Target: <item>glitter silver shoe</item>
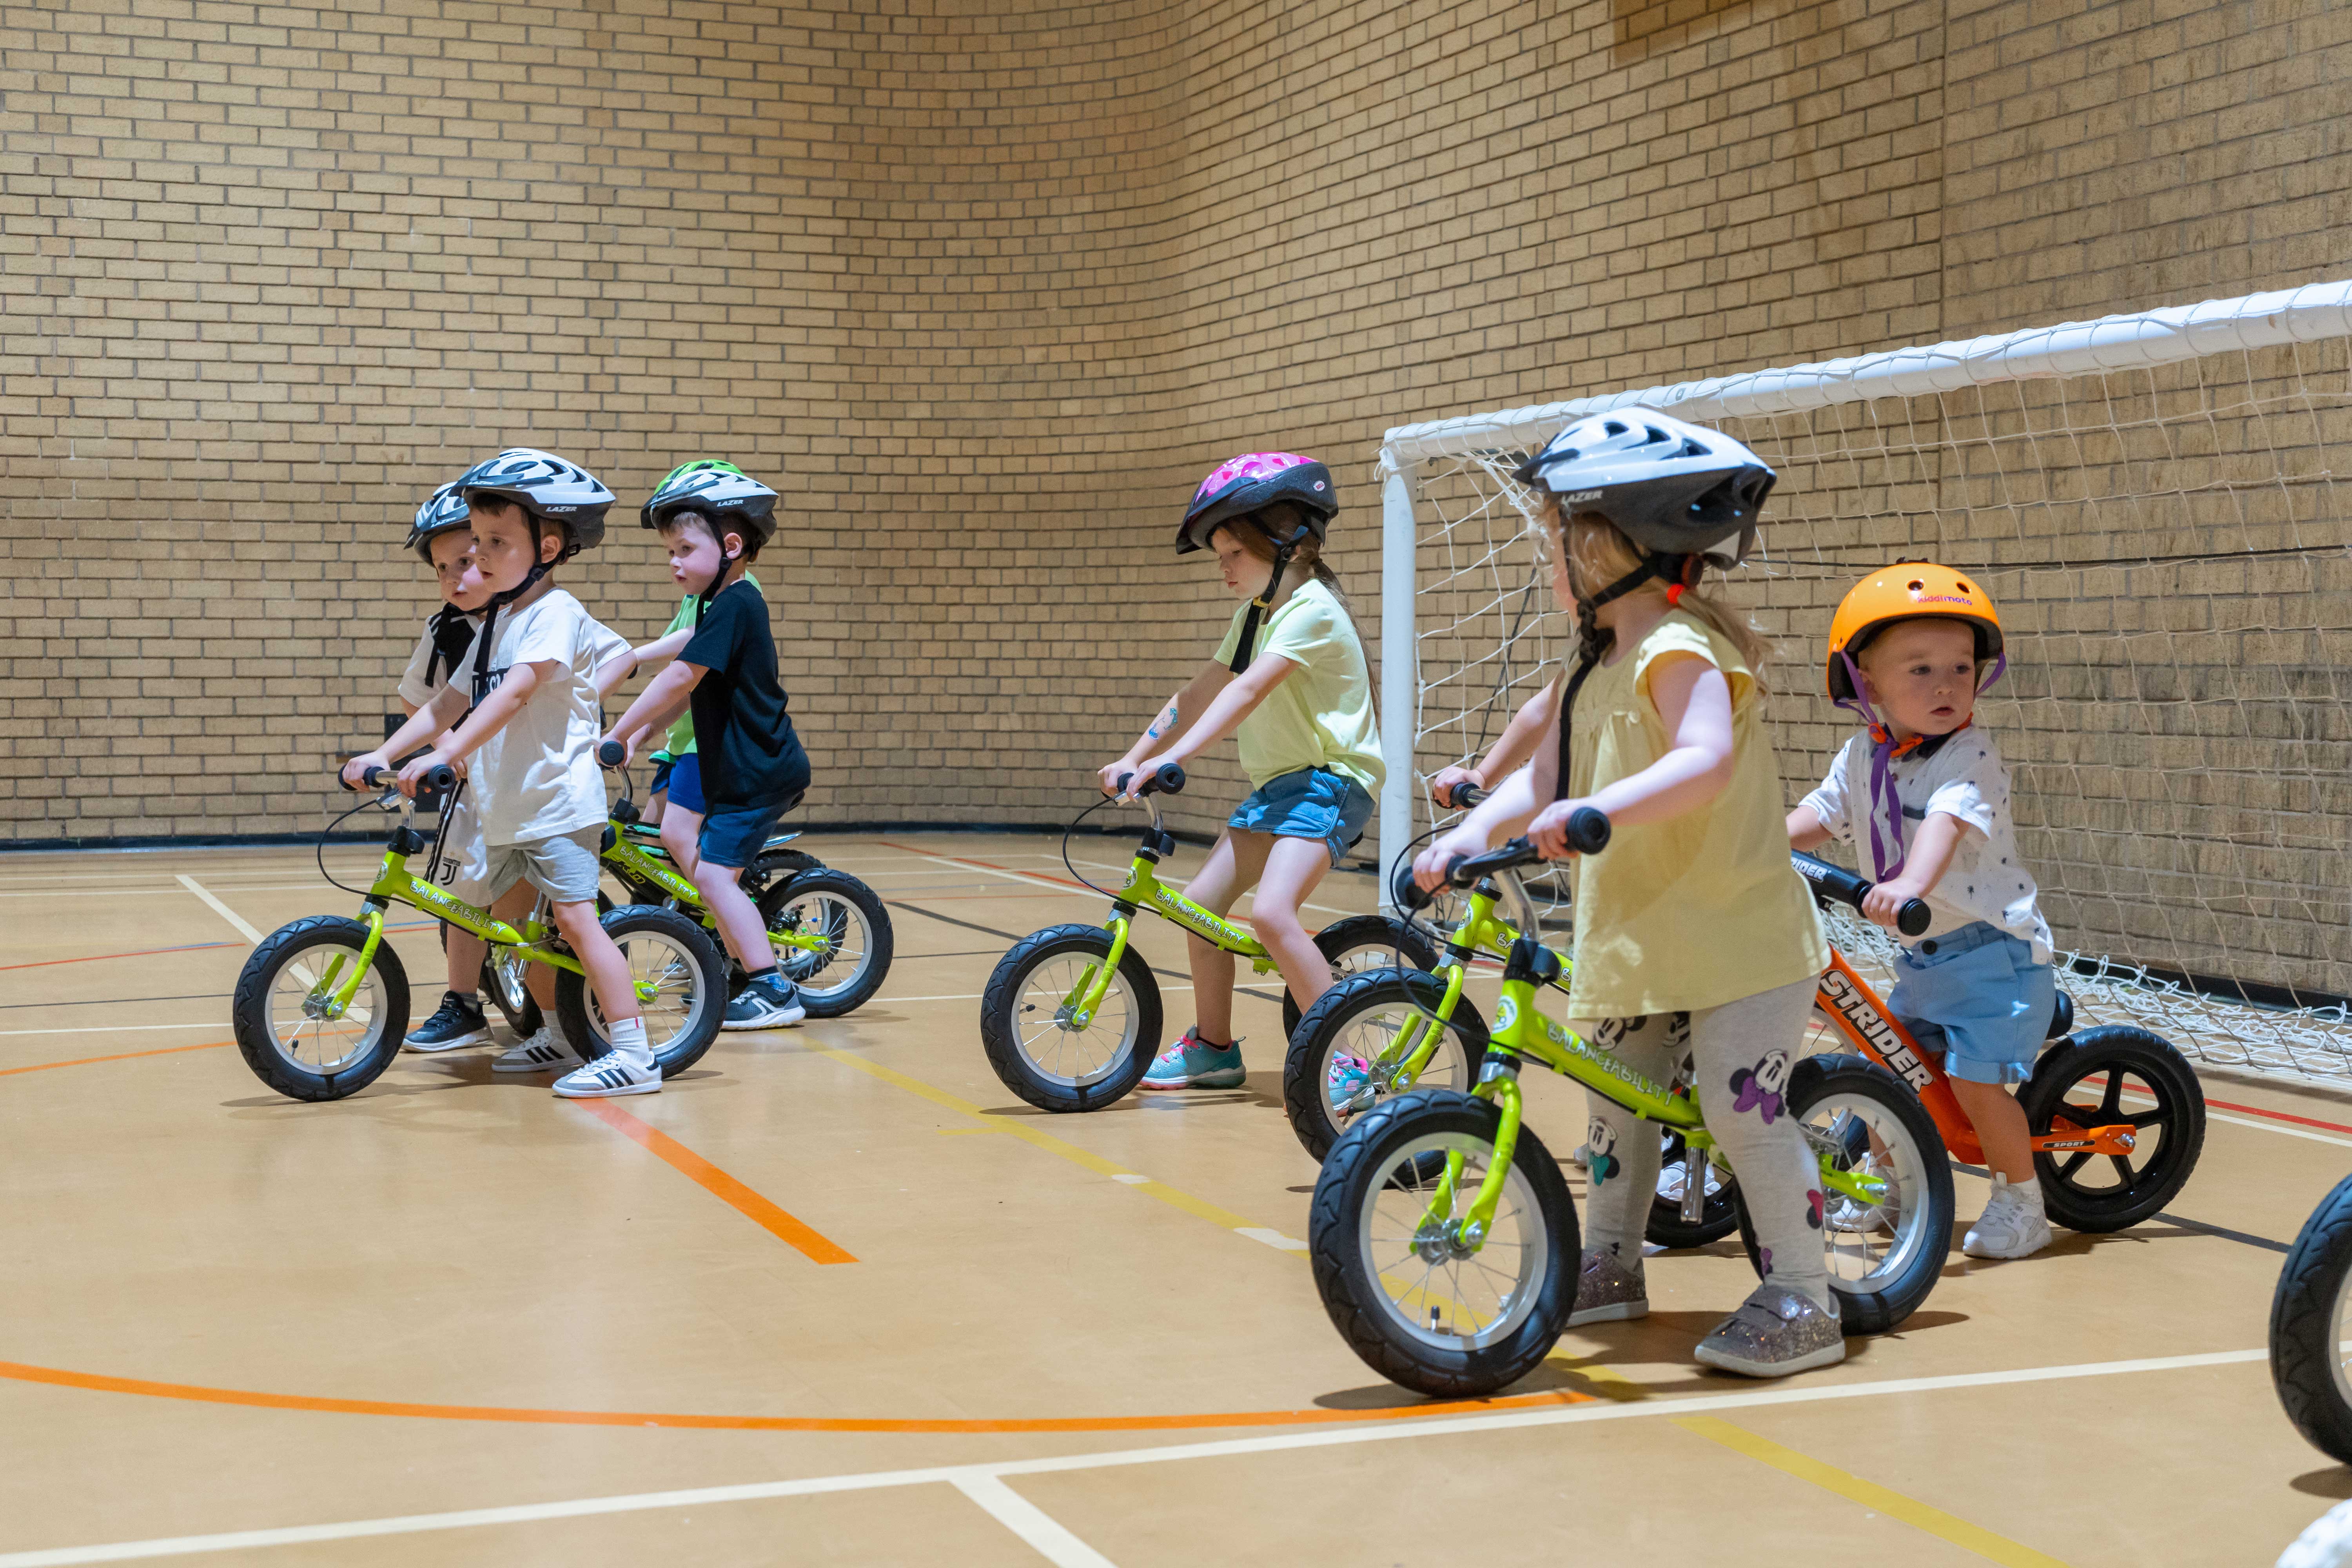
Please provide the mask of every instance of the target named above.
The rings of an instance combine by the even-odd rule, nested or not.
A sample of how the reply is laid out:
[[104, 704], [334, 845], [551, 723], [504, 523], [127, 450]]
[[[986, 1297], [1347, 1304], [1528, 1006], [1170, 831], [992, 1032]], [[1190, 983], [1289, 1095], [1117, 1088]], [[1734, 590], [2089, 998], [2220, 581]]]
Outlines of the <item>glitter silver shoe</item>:
[[1757, 1378], [1775, 1378], [1838, 1363], [1846, 1355], [1838, 1315], [1825, 1311], [1801, 1293], [1761, 1284], [1742, 1305], [1703, 1340], [1695, 1352], [1697, 1360], [1707, 1365]]
[[1607, 1248], [1590, 1248], [1583, 1251], [1575, 1305], [1567, 1323], [1570, 1328], [1591, 1322], [1633, 1320], [1647, 1316], [1646, 1288], [1639, 1258], [1630, 1270]]

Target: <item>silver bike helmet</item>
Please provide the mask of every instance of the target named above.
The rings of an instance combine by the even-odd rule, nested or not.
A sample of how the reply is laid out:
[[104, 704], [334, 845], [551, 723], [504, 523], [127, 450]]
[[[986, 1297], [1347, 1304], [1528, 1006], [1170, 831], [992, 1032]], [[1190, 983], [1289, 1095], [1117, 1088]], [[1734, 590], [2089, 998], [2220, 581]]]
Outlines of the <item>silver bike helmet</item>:
[[438, 535], [470, 526], [468, 508], [456, 480], [440, 486], [417, 510], [403, 548], [415, 550], [428, 565], [432, 565], [431, 542]]
[[469, 503], [477, 496], [500, 497], [515, 502], [537, 521], [561, 521], [570, 529], [571, 545], [565, 556], [595, 547], [603, 539], [605, 515], [615, 500], [614, 493], [587, 471], [566, 460], [538, 449], [508, 449], [467, 470], [455, 484]]
[[1775, 472], [1746, 446], [1723, 434], [1648, 409], [1632, 408], [1583, 417], [1564, 428], [1517, 469], [1516, 478], [1556, 496], [1565, 512], [1593, 512], [1606, 518], [1648, 553], [1673, 556], [1701, 554], [1709, 563], [1727, 569], [1742, 562], [1754, 543], [1760, 507], [1775, 483]]

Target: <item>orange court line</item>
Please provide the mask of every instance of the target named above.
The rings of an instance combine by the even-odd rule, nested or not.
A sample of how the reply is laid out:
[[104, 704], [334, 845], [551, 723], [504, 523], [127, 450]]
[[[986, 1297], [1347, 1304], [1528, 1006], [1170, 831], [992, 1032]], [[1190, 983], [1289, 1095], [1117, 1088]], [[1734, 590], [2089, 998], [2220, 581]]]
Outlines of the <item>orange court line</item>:
[[0, 1378], [76, 1389], [229, 1405], [320, 1413], [524, 1424], [795, 1432], [971, 1435], [1150, 1431], [1381, 1422], [1535, 1406], [1596, 1403], [1596, 1397], [1569, 1390], [1356, 1411], [1318, 1409], [1155, 1415], [1011, 1419], [937, 1419], [771, 1416], [519, 1408], [352, 1399], [276, 1394], [117, 1377], [0, 1361]]
[[640, 1145], [819, 1265], [855, 1263], [856, 1258], [781, 1207], [666, 1134], [607, 1100], [572, 1101]]
[[215, 948], [248, 945], [241, 940], [200, 943], [151, 950], [134, 950], [131, 952], [86, 955], [76, 957], [0, 965], [0, 972], [135, 956], [144, 956]]
[[0, 1069], [1, 1077], [72, 1067], [140, 1058], [224, 1047], [232, 1045], [234, 1041], [224, 1041], [48, 1062]]

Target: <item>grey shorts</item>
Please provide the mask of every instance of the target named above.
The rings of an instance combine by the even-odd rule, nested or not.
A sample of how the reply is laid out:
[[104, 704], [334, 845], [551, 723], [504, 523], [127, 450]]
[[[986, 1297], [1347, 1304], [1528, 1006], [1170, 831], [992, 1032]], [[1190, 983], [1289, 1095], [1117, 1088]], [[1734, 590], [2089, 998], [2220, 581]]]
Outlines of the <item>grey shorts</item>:
[[571, 834], [488, 848], [486, 881], [494, 897], [524, 879], [555, 903], [594, 902], [600, 876], [600, 853], [604, 827], [601, 824]]

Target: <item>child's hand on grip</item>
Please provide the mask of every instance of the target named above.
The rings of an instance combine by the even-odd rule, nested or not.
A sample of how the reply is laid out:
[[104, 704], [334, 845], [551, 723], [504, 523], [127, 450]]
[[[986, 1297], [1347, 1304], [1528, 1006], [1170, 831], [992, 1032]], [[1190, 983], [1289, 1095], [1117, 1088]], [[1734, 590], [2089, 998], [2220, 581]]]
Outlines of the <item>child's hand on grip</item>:
[[1567, 834], [1569, 820], [1575, 812], [1590, 804], [1586, 799], [1556, 801], [1539, 812], [1531, 821], [1527, 836], [1530, 843], [1545, 859], [1572, 858], [1577, 852], [1570, 847]]
[[1414, 863], [1414, 880], [1425, 891], [1434, 893], [1446, 887], [1451, 868], [1456, 858], [1485, 854], [1490, 847], [1484, 836], [1465, 826], [1459, 827], [1439, 838], [1418, 857]]
[[1473, 770], [1457, 765], [1448, 765], [1431, 780], [1430, 790], [1433, 800], [1440, 805], [1450, 809], [1456, 805], [1452, 793], [1456, 785], [1465, 784], [1481, 791], [1487, 787], [1482, 777]]

